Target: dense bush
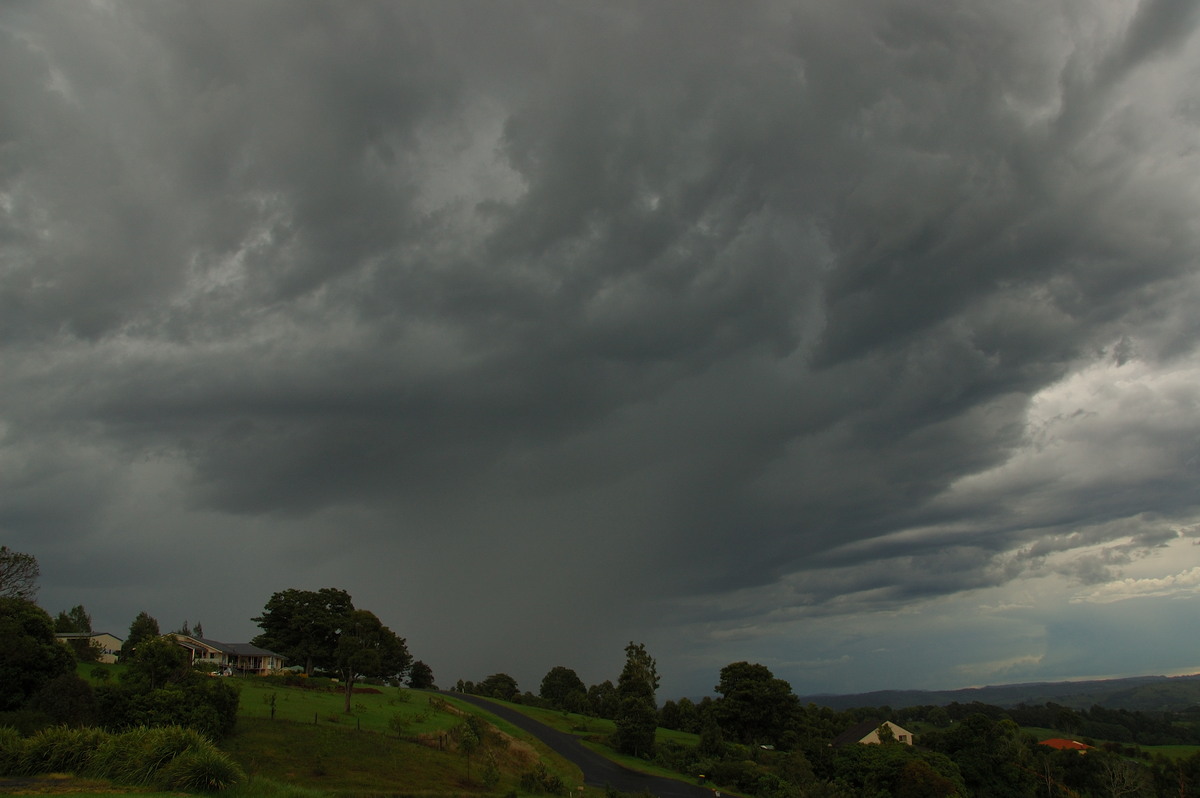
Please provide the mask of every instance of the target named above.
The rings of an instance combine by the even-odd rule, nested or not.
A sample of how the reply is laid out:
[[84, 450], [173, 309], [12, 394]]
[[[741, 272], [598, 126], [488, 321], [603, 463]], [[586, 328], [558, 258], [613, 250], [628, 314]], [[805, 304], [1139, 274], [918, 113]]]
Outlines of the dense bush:
[[698, 747], [671, 741], [663, 741], [656, 746], [654, 761], [659, 766], [681, 773], [691, 773], [695, 771], [699, 757]]
[[525, 792], [533, 794], [545, 793], [551, 795], [565, 795], [568, 790], [566, 784], [555, 774], [548, 771], [543, 764], [538, 762], [533, 769], [521, 775], [520, 786]]
[[44, 713], [53, 725], [81, 726], [92, 725], [97, 721], [95, 693], [90, 685], [73, 672], [67, 672], [54, 678], [34, 694], [28, 704], [28, 708], [34, 711]]
[[230, 733], [236, 723], [239, 696], [237, 688], [230, 680], [200, 677], [185, 682], [171, 684], [163, 688], [140, 692], [118, 685], [96, 687], [98, 711], [107, 729], [119, 731], [143, 727], [182, 726], [196, 730], [215, 739]]
[[22, 709], [31, 697], [48, 682], [61, 674], [72, 672], [75, 667], [75, 659], [69, 648], [61, 644], [55, 639], [52, 620], [46, 612], [31, 602], [16, 598], [0, 597], [0, 639], [5, 640], [0, 650], [0, 711], [13, 711]]

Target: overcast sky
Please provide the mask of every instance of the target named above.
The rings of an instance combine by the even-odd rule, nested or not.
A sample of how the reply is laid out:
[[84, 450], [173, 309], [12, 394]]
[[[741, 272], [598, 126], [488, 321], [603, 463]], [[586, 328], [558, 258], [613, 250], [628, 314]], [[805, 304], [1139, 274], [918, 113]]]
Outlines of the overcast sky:
[[40, 602], [51, 614], [82, 602], [99, 628], [122, 636], [142, 609], [168, 630], [188, 620], [219, 641], [246, 642], [269, 595], [287, 588], [341, 587], [403, 637], [443, 686], [506, 671], [532, 692], [553, 665], [573, 667], [588, 684], [618, 677], [627, 641], [644, 642], [664, 677], [659, 699], [709, 694], [724, 664], [759, 661], [804, 694], [1200, 671], [1194, 632], [1200, 612], [1200, 44], [1197, 2], [1178, 0], [967, 0], [739, 2], [72, 2], [6, 2], [0, 10], [0, 542], [40, 560]]

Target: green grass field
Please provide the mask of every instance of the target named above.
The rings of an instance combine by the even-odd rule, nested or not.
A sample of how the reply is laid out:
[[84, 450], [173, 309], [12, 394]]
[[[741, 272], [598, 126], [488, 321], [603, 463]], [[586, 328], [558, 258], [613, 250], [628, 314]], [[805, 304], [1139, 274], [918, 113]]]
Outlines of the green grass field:
[[[219, 745], [248, 773], [252, 782], [226, 794], [230, 798], [308, 798], [312, 796], [461, 796], [521, 794], [519, 777], [539, 762], [569, 785], [576, 795], [583, 778], [578, 769], [535, 739], [492, 714], [449, 696], [395, 688], [359, 685], [352, 697], [350, 714], [344, 713], [345, 697], [337, 685], [318, 680], [306, 683], [316, 689], [287, 685], [276, 679], [234, 678], [240, 693], [238, 727]], [[680, 776], [642, 760], [617, 754], [603, 742], [615, 729], [612, 721], [517, 704], [506, 704], [544, 723], [578, 737], [586, 746], [633, 769], [670, 777]], [[480, 715], [500, 732], [505, 745], [495, 758], [500, 779], [489, 787], [483, 784], [481, 755], [473, 757], [471, 777], [467, 777], [467, 760], [450, 741], [452, 729], [463, 723], [467, 713]], [[93, 683], [117, 680], [121, 666], [80, 665], [79, 674]], [[696, 735], [659, 729], [658, 740], [696, 744]], [[587, 787], [584, 796], [596, 798], [604, 792]], [[100, 793], [72, 792], [75, 796]]]
[[539, 761], [571, 785], [581, 782], [579, 770], [522, 732], [494, 718], [488, 718], [503, 734], [494, 759], [500, 780], [488, 787], [482, 782], [483, 754], [473, 756], [471, 778], [467, 777], [467, 758], [453, 747], [450, 731], [464, 722], [465, 713], [475, 711], [467, 705], [429, 693], [387, 687], [367, 688], [353, 695], [351, 715], [344, 714], [344, 693], [279, 686], [260, 679], [242, 679], [238, 729], [220, 745], [251, 775], [331, 792], [356, 795], [504, 794], [517, 789], [521, 775]]
[[[219, 744], [248, 774], [252, 782], [226, 794], [230, 798], [307, 798], [311, 796], [461, 796], [519, 794], [520, 777], [539, 762], [578, 792], [582, 777], [578, 769], [536, 740], [499, 719], [486, 717], [500, 732], [492, 749], [498, 780], [490, 786], [483, 784], [484, 753], [473, 755], [469, 779], [467, 758], [453, 746], [452, 730], [464, 723], [466, 713], [481, 714], [472, 706], [438, 694], [387, 687], [359, 685], [352, 697], [350, 714], [344, 713], [345, 697], [339, 686], [318, 680], [309, 683], [318, 689], [289, 686], [275, 679], [234, 678], [240, 694], [237, 728]], [[80, 666], [80, 675], [94, 683], [116, 680], [121, 666]], [[592, 798], [603, 793], [590, 788], [584, 794]], [[80, 791], [60, 794], [82, 795], [95, 794]]]

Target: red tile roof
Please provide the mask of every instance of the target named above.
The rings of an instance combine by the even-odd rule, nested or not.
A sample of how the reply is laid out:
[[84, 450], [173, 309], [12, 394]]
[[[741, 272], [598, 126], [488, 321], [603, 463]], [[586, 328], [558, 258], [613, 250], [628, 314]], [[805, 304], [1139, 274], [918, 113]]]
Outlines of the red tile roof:
[[1080, 750], [1080, 751], [1092, 749], [1094, 747], [1081, 742], [1062, 738], [1053, 738], [1040, 741], [1040, 744], [1045, 745], [1060, 750]]

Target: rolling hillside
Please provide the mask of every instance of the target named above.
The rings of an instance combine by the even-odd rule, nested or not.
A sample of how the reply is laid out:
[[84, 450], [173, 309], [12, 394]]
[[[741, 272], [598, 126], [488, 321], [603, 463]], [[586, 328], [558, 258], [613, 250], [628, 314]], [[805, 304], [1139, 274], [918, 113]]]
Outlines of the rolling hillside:
[[844, 695], [818, 695], [800, 696], [800, 701], [839, 710], [868, 706], [888, 706], [895, 708], [914, 706], [977, 702], [1004, 707], [1051, 702], [1078, 709], [1099, 705], [1109, 708], [1143, 711], [1179, 711], [1200, 705], [1200, 674], [1176, 677], [1150, 676], [1103, 680], [1033, 683], [993, 686], [945, 691], [897, 690]]

